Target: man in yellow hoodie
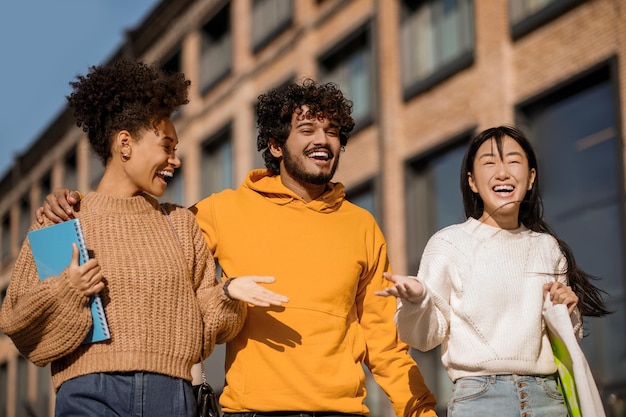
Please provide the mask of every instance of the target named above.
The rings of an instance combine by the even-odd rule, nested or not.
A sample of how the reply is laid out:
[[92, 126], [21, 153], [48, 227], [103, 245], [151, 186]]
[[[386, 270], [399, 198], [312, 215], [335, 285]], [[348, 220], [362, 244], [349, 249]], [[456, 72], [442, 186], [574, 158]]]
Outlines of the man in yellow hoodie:
[[364, 402], [366, 391], [364, 365], [370, 369], [376, 381], [388, 395], [397, 416], [435, 417], [435, 398], [428, 389], [416, 364], [408, 354], [408, 347], [398, 340], [394, 322], [395, 300], [376, 296], [375, 292], [387, 286], [382, 272], [390, 271], [385, 240], [373, 216], [345, 199], [344, 185], [331, 181], [354, 124], [351, 114], [351, 103], [334, 84], [320, 84], [306, 80], [261, 95], [257, 105], [258, 147], [263, 153], [267, 169], [251, 171], [240, 188], [215, 193], [191, 207], [215, 258], [222, 268], [224, 280], [245, 276], [273, 277], [272, 291], [289, 296], [289, 302], [280, 307], [249, 307], [243, 330], [226, 347], [226, 385], [219, 402], [228, 417], [368, 416], [370, 412]]
[[267, 170], [253, 170], [239, 188], [214, 194], [192, 207], [210, 248], [225, 273], [223, 279], [249, 275], [273, 276], [272, 291], [289, 296], [289, 302], [278, 308], [249, 308], [244, 328], [226, 349], [226, 385], [220, 400], [224, 411], [244, 417], [318, 413], [367, 415], [365, 381], [362, 363], [367, 365], [392, 402], [397, 415], [401, 417], [415, 409], [417, 416], [434, 416], [434, 398], [424, 383], [418, 368], [407, 352], [407, 347], [398, 341], [393, 320], [396, 304], [374, 296], [375, 291], [387, 286], [383, 274], [389, 267], [384, 238], [371, 213], [346, 201], [343, 184], [330, 182], [354, 124], [351, 114], [351, 104], [333, 84], [320, 85], [307, 80], [262, 94], [257, 105], [258, 149], [262, 150]]

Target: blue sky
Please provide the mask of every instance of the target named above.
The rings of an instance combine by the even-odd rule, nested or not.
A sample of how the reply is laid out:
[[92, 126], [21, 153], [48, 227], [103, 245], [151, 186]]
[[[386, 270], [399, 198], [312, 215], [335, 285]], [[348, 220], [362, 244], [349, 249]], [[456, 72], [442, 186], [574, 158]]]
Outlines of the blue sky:
[[0, 51], [2, 58], [0, 69], [0, 178], [6, 174], [12, 163], [13, 157], [27, 149], [59, 114], [65, 105], [65, 97], [70, 91], [69, 83], [78, 74], [84, 74], [90, 66], [104, 63], [123, 43], [126, 30], [136, 27], [160, 0], [5, 0], [0, 5]]

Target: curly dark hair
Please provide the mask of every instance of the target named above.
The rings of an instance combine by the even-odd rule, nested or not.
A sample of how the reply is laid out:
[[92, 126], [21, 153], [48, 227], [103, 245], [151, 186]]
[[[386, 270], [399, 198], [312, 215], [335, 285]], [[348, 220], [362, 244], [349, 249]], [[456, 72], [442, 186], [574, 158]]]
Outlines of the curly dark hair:
[[78, 75], [75, 80], [69, 83], [73, 91], [67, 98], [70, 107], [74, 110], [77, 126], [87, 133], [90, 144], [101, 161], [105, 164], [111, 156], [111, 139], [116, 132], [125, 129], [135, 136], [143, 129], [155, 129], [159, 122], [168, 117], [180, 106], [188, 103], [188, 90], [190, 83], [182, 73], [165, 74], [159, 67], [132, 60], [118, 60], [109, 65], [90, 67], [87, 75]]
[[272, 90], [258, 97], [258, 102], [256, 107], [258, 135], [257, 140], [257, 150], [262, 151], [266, 167], [272, 174], [276, 175], [280, 173], [279, 165], [280, 161], [271, 154], [268, 147], [270, 138], [274, 139], [280, 146], [284, 145], [291, 130], [292, 115], [296, 112], [301, 113], [301, 106], [306, 105], [310, 108], [307, 117], [325, 118], [339, 125], [339, 132], [340, 142], [342, 146], [346, 145], [351, 132], [354, 127], [354, 122], [351, 113], [353, 103], [345, 97], [337, 85], [333, 83], [320, 84], [309, 78], [305, 78], [301, 83], [293, 83]]

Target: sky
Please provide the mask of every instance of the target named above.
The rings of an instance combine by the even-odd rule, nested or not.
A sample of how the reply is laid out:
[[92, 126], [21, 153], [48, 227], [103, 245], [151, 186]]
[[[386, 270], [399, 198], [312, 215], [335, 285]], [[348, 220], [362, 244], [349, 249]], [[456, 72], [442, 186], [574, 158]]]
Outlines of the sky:
[[0, 179], [10, 170], [14, 157], [27, 149], [47, 128], [66, 106], [65, 96], [70, 93], [69, 83], [79, 74], [85, 74], [90, 66], [105, 63], [124, 42], [126, 30], [136, 28], [160, 0], [5, 0], [0, 3], [0, 127]]

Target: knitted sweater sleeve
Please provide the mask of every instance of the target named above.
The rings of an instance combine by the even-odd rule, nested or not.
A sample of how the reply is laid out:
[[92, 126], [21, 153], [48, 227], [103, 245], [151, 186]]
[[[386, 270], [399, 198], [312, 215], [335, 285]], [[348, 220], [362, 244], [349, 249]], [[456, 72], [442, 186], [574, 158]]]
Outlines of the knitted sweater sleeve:
[[451, 271], [451, 260], [453, 253], [445, 241], [435, 236], [429, 240], [422, 256], [418, 273], [417, 279], [424, 284], [425, 293], [422, 299], [417, 303], [412, 303], [403, 300], [399, 301], [395, 319], [400, 338], [411, 346], [423, 351], [427, 351], [434, 348], [442, 343], [449, 332], [450, 321]]
[[84, 296], [70, 284], [67, 268], [57, 277], [50, 277], [40, 282], [28, 240], [26, 239], [17, 258], [5, 300], [0, 311], [0, 331], [9, 336], [21, 354], [38, 366], [43, 366], [62, 357], [75, 350], [84, 340], [91, 327], [92, 321], [89, 305], [89, 298]]
[[216, 279], [216, 267], [213, 257], [208, 249], [203, 233], [191, 212], [185, 210], [186, 221], [190, 232], [192, 248], [186, 250], [186, 252], [199, 305], [203, 318], [204, 327], [203, 334], [203, 358], [208, 357], [213, 350], [216, 344], [224, 343], [233, 339], [242, 328], [247, 314], [247, 308], [245, 303], [226, 297], [223, 290], [223, 283], [218, 283]]

